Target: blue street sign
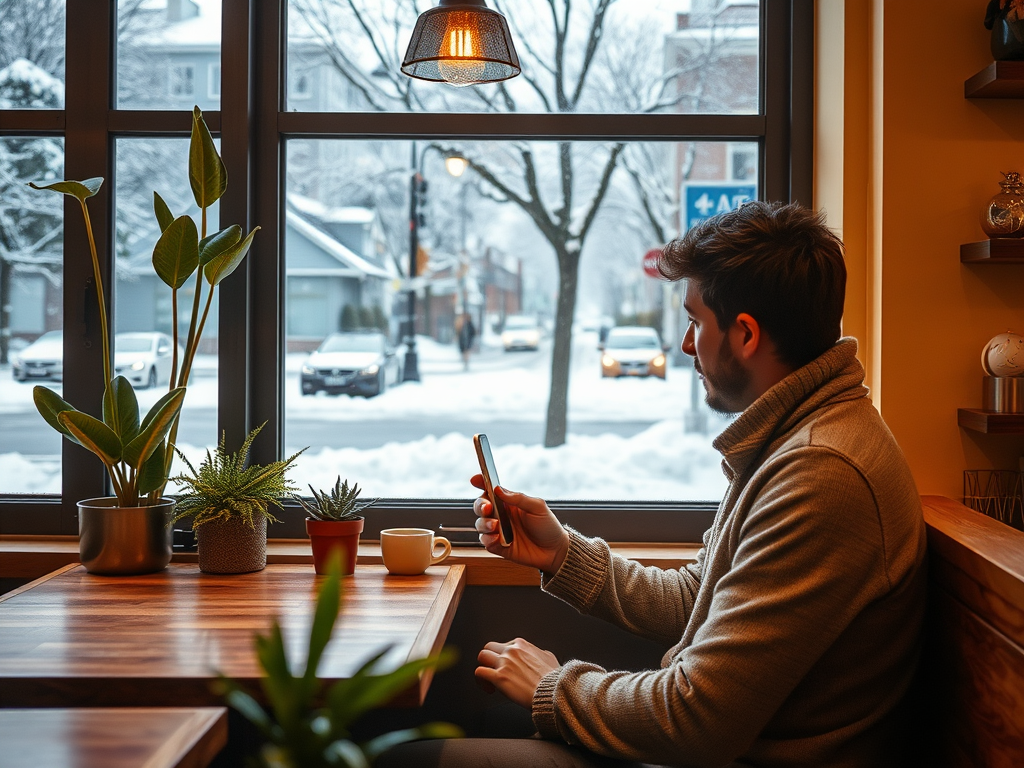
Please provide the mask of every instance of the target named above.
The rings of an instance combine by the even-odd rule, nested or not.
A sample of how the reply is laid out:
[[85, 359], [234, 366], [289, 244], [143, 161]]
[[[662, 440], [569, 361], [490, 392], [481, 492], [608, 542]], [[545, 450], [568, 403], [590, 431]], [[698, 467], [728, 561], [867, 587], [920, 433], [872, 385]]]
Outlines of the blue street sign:
[[712, 216], [735, 209], [744, 203], [756, 199], [756, 184], [735, 184], [721, 183], [717, 184], [685, 184], [685, 230]]

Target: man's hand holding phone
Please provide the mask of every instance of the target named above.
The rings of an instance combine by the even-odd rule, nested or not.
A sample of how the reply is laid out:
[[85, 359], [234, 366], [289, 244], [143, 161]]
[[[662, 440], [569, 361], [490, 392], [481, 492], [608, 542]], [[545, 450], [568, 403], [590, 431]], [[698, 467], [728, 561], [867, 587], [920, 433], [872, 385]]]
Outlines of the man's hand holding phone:
[[[499, 486], [493, 489], [507, 509], [514, 531], [514, 539], [509, 547], [502, 546], [498, 532], [499, 525], [493, 506], [485, 494], [474, 501], [474, 510], [477, 515], [476, 528], [480, 535], [481, 542], [488, 551], [517, 563], [533, 567], [553, 575], [561, 565], [568, 551], [569, 537], [544, 500], [519, 493], [510, 492]], [[471, 477], [471, 483], [478, 489], [485, 490], [484, 480], [480, 473]]]

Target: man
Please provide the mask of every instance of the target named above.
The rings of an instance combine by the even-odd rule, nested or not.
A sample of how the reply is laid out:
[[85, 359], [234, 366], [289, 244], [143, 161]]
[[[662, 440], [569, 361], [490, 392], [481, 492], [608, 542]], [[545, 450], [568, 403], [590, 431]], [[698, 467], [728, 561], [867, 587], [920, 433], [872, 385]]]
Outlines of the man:
[[[854, 339], [839, 339], [846, 276], [841, 244], [816, 213], [797, 206], [755, 202], [704, 222], [665, 248], [660, 269], [668, 279], [686, 279], [684, 305], [690, 321], [681, 348], [693, 358], [712, 409], [740, 415], [715, 441], [730, 485], [695, 563], [675, 572], [646, 568], [611, 553], [606, 544], [561, 526], [542, 500], [500, 489], [516, 529], [512, 547], [500, 547], [490, 502], [476, 500], [477, 528], [488, 551], [542, 570], [542, 588], [578, 609], [670, 646], [658, 671], [610, 672], [579, 660], [561, 664], [549, 653], [523, 640], [489, 643], [479, 654], [478, 678], [528, 709], [544, 742], [520, 746], [518, 762], [475, 761], [473, 754], [494, 753], [472, 740], [435, 745], [436, 765], [599, 765], [609, 758], [670, 765], [877, 766], [900, 765], [900, 704], [914, 676], [924, 604], [924, 531], [919, 497], [904, 456], [868, 399]], [[535, 748], [560, 755], [543, 764], [532, 756]]]

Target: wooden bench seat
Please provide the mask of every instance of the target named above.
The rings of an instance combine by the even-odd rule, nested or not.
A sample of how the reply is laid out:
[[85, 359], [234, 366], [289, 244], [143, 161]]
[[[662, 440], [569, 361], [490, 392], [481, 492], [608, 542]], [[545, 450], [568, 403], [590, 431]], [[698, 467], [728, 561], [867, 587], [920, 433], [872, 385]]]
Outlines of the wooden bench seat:
[[925, 720], [923, 730], [930, 755], [928, 765], [1019, 768], [1024, 765], [1024, 534], [944, 497], [924, 496], [923, 501], [928, 533], [930, 601], [925, 637], [926, 648], [922, 671]]

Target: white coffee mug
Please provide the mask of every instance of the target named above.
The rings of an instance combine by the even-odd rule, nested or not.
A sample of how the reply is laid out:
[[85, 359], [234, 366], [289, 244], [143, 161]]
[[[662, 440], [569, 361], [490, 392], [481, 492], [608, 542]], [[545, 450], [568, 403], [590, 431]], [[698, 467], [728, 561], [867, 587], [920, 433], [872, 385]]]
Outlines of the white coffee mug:
[[[446, 538], [434, 535], [432, 530], [418, 528], [395, 528], [381, 530], [381, 548], [384, 564], [390, 573], [398, 575], [415, 575], [422, 574], [428, 566], [439, 563], [449, 556], [451, 549], [451, 544]], [[435, 557], [434, 551], [439, 544], [443, 547], [443, 552]]]

